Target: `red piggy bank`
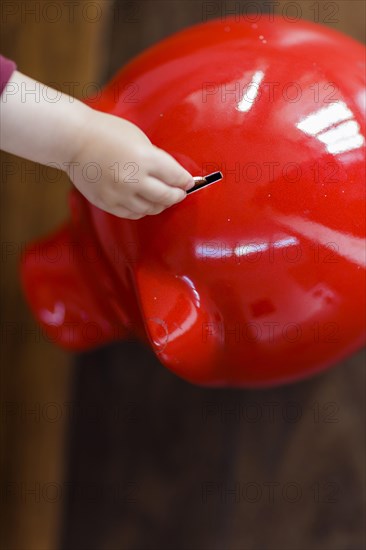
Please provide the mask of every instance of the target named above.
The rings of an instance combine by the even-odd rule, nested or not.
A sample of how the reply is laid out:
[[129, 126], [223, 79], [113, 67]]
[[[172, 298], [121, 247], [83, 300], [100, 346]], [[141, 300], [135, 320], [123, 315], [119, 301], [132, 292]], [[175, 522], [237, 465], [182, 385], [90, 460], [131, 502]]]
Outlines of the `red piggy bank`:
[[117, 74], [92, 106], [135, 123], [148, 135], [152, 143], [172, 154], [194, 177], [222, 171], [222, 180], [193, 191], [181, 202], [157, 215], [134, 220], [120, 219], [93, 206], [77, 191], [70, 192], [71, 220], [47, 239], [30, 244], [22, 258], [21, 275], [26, 298], [48, 338], [70, 350], [84, 350], [116, 340], [136, 338], [150, 346], [163, 365], [189, 382], [210, 386], [255, 387], [286, 383], [317, 373], [360, 348], [365, 343], [365, 138], [365, 49], [361, 44], [335, 31], [305, 21], [294, 23], [264, 17], [256, 23], [227, 18], [200, 24], [169, 37], [135, 58]]

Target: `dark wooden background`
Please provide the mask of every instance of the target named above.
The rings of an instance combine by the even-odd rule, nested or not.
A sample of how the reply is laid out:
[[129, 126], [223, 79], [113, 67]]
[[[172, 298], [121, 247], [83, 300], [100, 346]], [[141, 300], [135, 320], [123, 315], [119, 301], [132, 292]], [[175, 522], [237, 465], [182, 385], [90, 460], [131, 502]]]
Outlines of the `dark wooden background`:
[[302, 550], [360, 550], [364, 548], [365, 498], [364, 475], [365, 466], [364, 411], [365, 395], [363, 357], [360, 353], [328, 373], [303, 383], [266, 391], [208, 390], [189, 385], [162, 368], [149, 351], [132, 342], [111, 347], [80, 357], [76, 364], [75, 416], [70, 435], [68, 481], [70, 489], [65, 514], [61, 549], [66, 550]]
[[[22, 296], [17, 277], [17, 263], [22, 243], [55, 227], [67, 214], [66, 200], [68, 184], [64, 178], [55, 184], [21, 173], [22, 166], [34, 166], [9, 155], [1, 158], [16, 163], [17, 173], [2, 180], [1, 241], [12, 244], [14, 252], [2, 258], [2, 323], [8, 327], [2, 340], [2, 483], [3, 548], [7, 550], [313, 550], [359, 550], [365, 548], [365, 398], [364, 351], [357, 354], [329, 372], [300, 384], [265, 391], [209, 390], [191, 386], [166, 371], [149, 351], [135, 342], [121, 343], [90, 353], [72, 357], [29, 331], [36, 328]], [[20, 70], [45, 82], [58, 82], [60, 90], [68, 80], [81, 82], [75, 93], [80, 96], [83, 82], [105, 82], [125, 61], [159, 39], [203, 18], [203, 2], [196, 0], [147, 0], [138, 2], [99, 2], [104, 17], [92, 24], [79, 16], [71, 26], [65, 14], [59, 22], [22, 16], [21, 10], [2, 20], [3, 34], [1, 52], [16, 59]], [[364, 41], [364, 2], [355, 0], [337, 2], [337, 21], [331, 25]], [[314, 19], [310, 0], [295, 1], [305, 18]], [[235, 4], [242, 10], [245, 2], [220, 2], [210, 4], [220, 12]], [[320, 2], [320, 22], [325, 22], [324, 2]], [[279, 12], [289, 3], [282, 0], [275, 8]]]

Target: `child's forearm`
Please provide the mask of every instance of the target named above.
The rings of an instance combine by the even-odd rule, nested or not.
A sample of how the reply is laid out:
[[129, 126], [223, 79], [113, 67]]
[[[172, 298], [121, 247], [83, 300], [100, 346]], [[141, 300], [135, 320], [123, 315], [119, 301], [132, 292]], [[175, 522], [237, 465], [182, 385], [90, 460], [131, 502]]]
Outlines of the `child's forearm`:
[[91, 109], [80, 101], [53, 89], [24, 75], [18, 71], [14, 71], [13, 75], [2, 93], [0, 106], [1, 112], [1, 149], [24, 158], [43, 164], [55, 163], [61, 169], [66, 170], [68, 165], [81, 144], [83, 139], [83, 128], [86, 124]]

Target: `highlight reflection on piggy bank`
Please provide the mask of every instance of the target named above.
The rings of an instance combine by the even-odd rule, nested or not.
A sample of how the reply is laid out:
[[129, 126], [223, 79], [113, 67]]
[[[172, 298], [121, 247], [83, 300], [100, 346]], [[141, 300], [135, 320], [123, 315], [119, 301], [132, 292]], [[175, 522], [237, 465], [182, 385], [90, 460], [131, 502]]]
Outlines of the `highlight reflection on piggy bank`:
[[116, 340], [136, 338], [150, 346], [164, 366], [188, 381], [211, 386], [255, 386], [277, 384], [305, 377], [333, 364], [362, 346], [365, 340], [365, 258], [364, 137], [365, 51], [362, 45], [341, 34], [307, 22], [293, 23], [263, 19], [254, 23], [229, 19], [201, 24], [174, 35], [144, 52], [120, 71], [93, 107], [127, 119], [138, 125], [156, 145], [171, 153], [194, 177], [220, 170], [224, 179], [189, 194], [184, 201], [157, 215], [135, 220], [120, 219], [89, 204], [76, 190], [70, 194], [71, 220], [48, 239], [31, 244], [22, 261], [22, 281], [29, 304], [48, 337], [70, 350], [84, 350]]

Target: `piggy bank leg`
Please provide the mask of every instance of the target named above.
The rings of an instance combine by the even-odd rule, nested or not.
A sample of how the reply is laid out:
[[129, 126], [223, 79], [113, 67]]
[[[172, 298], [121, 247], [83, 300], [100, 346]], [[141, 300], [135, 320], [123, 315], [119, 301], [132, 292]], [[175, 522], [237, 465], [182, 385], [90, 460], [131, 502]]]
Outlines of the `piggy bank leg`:
[[[214, 329], [221, 315], [210, 298], [198, 289], [193, 287], [189, 277], [168, 274], [159, 266], [155, 266], [150, 263], [138, 267], [135, 276], [136, 293], [148, 340], [154, 352], [162, 364], [183, 378], [194, 383], [204, 385], [212, 385], [212, 379], [218, 380], [217, 371], [224, 360], [223, 353], [223, 343], [221, 334], [212, 334], [212, 338], [204, 338], [207, 327]], [[227, 381], [219, 380], [217, 384]]]

